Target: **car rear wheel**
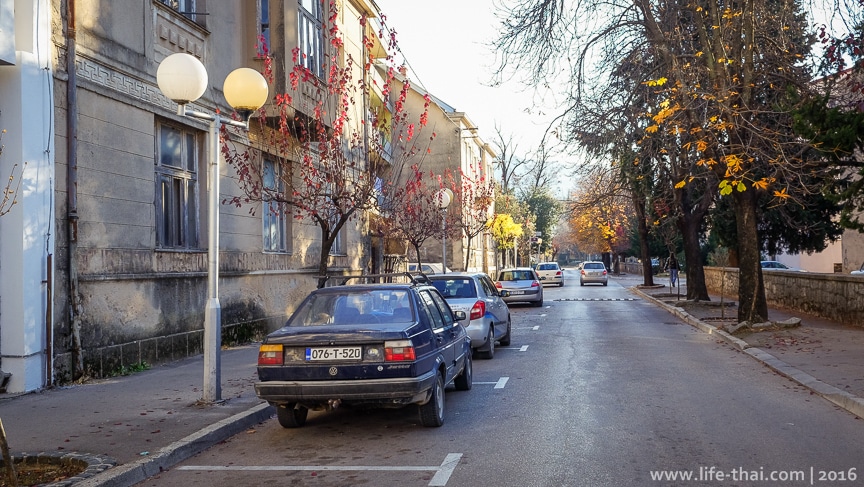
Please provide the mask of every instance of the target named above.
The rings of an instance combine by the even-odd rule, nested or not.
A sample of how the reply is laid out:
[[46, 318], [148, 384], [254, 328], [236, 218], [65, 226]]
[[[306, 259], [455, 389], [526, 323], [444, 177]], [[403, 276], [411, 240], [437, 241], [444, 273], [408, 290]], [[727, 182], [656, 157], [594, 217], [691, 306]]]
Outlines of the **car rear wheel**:
[[540, 301], [534, 302], [533, 305], [535, 307], [541, 307], [543, 306], [543, 302], [541, 299]]
[[295, 428], [303, 426], [306, 421], [308, 413], [308, 409], [302, 406], [298, 406], [293, 403], [282, 405], [278, 405], [276, 408], [278, 421], [283, 428]]
[[429, 401], [425, 404], [419, 406], [419, 411], [421, 424], [426, 427], [439, 427], [443, 425], [444, 413], [444, 386], [443, 379], [439, 373], [432, 389], [432, 393]]
[[494, 330], [490, 325], [487, 337], [487, 344], [486, 349], [481, 351], [482, 358], [486, 359], [490, 359], [494, 358], [495, 348]]
[[462, 373], [454, 380], [454, 384], [457, 390], [470, 390], [473, 385], [473, 368], [471, 354], [470, 352], [466, 354], [464, 367]]
[[499, 341], [500, 345], [505, 346], [509, 346], [511, 343], [511, 322], [509, 316], [508, 318], [506, 332], [506, 333]]

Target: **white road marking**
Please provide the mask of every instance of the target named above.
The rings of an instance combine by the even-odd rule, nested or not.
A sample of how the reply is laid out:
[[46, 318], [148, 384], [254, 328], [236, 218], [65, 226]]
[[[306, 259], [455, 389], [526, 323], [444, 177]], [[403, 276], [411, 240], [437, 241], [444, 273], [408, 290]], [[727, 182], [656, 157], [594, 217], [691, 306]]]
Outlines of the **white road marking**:
[[538, 326], [535, 326], [531, 329], [534, 331], [535, 331], [539, 330], [540, 326], [539, 328], [539, 324]]
[[441, 487], [445, 486], [460, 460], [462, 455], [461, 453], [451, 453], [446, 456], [444, 461], [438, 469], [428, 485]]
[[528, 345], [523, 345], [519, 350], [520, 352], [524, 352], [527, 351], [528, 347]]
[[436, 471], [428, 486], [434, 487], [445, 487], [462, 457], [462, 453], [449, 453], [440, 466], [354, 466], [322, 465], [304, 466], [300, 465], [288, 466], [221, 466], [217, 465], [207, 466], [201, 466], [191, 465], [178, 467], [177, 470], [184, 470], [191, 471], [195, 470], [214, 471]]
[[494, 389], [500, 389], [504, 388], [509, 379], [509, 377], [501, 377], [494, 387]]

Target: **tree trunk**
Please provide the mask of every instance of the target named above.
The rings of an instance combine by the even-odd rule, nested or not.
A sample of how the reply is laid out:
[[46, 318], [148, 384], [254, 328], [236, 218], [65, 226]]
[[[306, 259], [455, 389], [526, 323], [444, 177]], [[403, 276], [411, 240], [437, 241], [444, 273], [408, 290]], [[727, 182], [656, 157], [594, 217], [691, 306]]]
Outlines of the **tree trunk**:
[[685, 297], [689, 300], [702, 301], [710, 301], [710, 297], [708, 293], [702, 261], [699, 239], [700, 222], [704, 218], [704, 214], [691, 213], [682, 217], [678, 221], [678, 225], [682, 235], [686, 266], [687, 283], [686, 288], [687, 293]]
[[736, 221], [739, 264], [739, 293], [738, 322], [747, 321], [754, 323], [766, 322], [768, 318], [768, 310], [760, 261], [760, 247], [757, 223], [757, 192], [751, 188], [744, 191], [733, 191]]
[[643, 278], [643, 286], [653, 286], [653, 272], [649, 247], [648, 245], [649, 233], [646, 217], [645, 203], [644, 199], [639, 196], [634, 191], [633, 201], [636, 213], [638, 224], [638, 231], [640, 239], [640, 254], [642, 262]]

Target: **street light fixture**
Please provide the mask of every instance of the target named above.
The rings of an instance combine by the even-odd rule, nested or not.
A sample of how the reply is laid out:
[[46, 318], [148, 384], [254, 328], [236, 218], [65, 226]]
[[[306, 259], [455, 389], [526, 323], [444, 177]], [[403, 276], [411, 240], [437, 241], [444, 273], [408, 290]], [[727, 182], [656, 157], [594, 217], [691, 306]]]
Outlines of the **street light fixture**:
[[231, 72], [225, 79], [223, 90], [226, 100], [243, 118], [243, 122], [221, 117], [218, 113], [212, 114], [188, 110], [185, 105], [200, 98], [208, 86], [208, 76], [204, 65], [195, 57], [185, 53], [176, 53], [166, 57], [157, 68], [157, 85], [164, 95], [178, 104], [177, 115], [209, 121], [209, 129], [207, 142], [209, 174], [208, 221], [208, 298], [205, 310], [204, 337], [204, 375], [203, 402], [215, 402], [221, 400], [221, 307], [218, 294], [219, 252], [219, 220], [220, 146], [219, 131], [222, 125], [228, 125], [248, 130], [248, 117], [265, 103], [269, 94], [266, 80], [261, 74], [251, 68], [240, 68]]
[[446, 273], [447, 268], [446, 263], [446, 216], [447, 208], [453, 199], [453, 192], [448, 188], [442, 188], [437, 194], [438, 207], [442, 210], [442, 273]]

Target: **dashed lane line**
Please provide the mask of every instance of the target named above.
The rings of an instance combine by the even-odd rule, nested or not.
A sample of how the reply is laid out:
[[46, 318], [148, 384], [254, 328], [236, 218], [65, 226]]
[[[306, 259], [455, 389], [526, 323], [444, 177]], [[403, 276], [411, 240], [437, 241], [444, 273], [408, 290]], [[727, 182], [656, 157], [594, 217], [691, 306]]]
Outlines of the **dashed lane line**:
[[177, 467], [177, 470], [196, 471], [434, 471], [435, 473], [428, 485], [432, 487], [445, 487], [462, 457], [462, 453], [449, 453], [440, 466], [356, 466], [322, 465], [305, 466], [301, 465], [275, 466], [245, 466], [235, 465], [229, 466], [207, 465], [201, 466], [193, 465]]
[[476, 385], [494, 385], [494, 389], [500, 389], [504, 388], [510, 377], [501, 377], [498, 381], [494, 382], [482, 382], [474, 381], [473, 384]]

